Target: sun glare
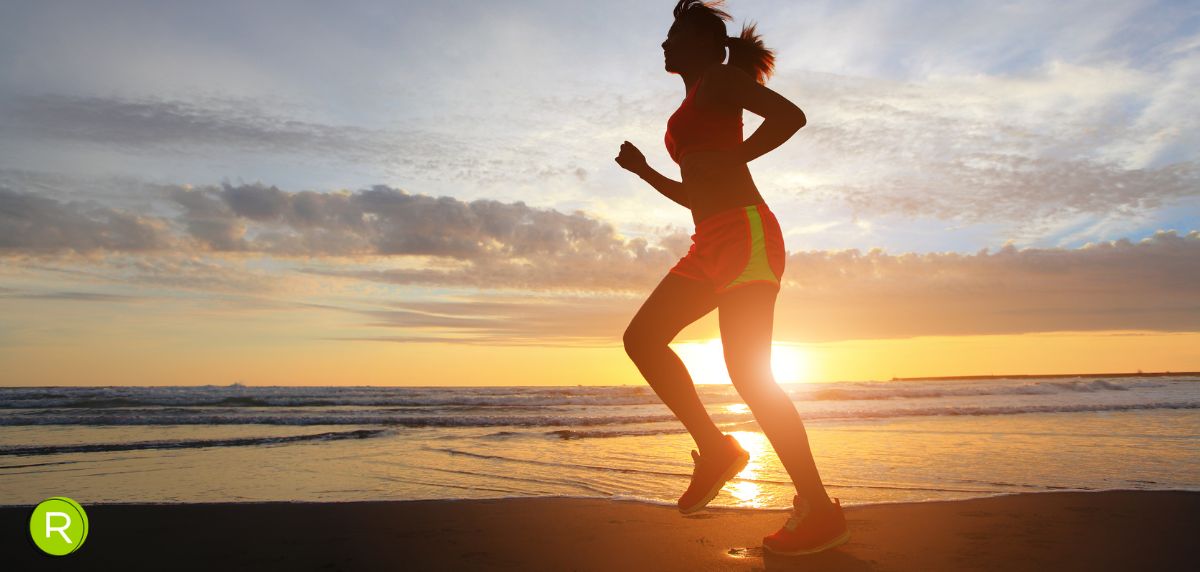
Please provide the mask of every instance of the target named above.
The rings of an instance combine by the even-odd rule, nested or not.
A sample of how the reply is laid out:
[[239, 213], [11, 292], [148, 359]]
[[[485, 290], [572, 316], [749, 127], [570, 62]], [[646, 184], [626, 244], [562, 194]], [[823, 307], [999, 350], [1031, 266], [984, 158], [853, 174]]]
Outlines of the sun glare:
[[[671, 344], [686, 366], [696, 384], [727, 384], [731, 383], [724, 359], [723, 348], [719, 337], [703, 342], [691, 342]], [[803, 349], [795, 345], [776, 342], [772, 344], [771, 355], [771, 365], [776, 381], [782, 383], [790, 383], [807, 381], [807, 357]]]

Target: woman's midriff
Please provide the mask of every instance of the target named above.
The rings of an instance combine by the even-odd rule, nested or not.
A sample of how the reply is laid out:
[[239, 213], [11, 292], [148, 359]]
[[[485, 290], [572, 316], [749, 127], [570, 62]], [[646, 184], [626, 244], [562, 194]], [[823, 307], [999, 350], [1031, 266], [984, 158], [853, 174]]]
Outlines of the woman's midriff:
[[694, 224], [714, 214], [732, 208], [765, 202], [761, 196], [753, 181], [747, 164], [735, 159], [727, 152], [715, 151], [696, 151], [683, 156], [680, 163], [682, 181], [688, 194], [688, 198]]

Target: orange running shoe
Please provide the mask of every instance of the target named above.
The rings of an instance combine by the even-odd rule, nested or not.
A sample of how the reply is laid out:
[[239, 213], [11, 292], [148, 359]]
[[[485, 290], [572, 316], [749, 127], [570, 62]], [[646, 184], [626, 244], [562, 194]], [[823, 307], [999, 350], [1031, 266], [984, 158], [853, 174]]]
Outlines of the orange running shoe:
[[782, 528], [776, 532], [763, 538], [763, 546], [769, 552], [781, 555], [800, 555], [817, 553], [845, 543], [851, 538], [839, 500], [834, 498], [833, 510], [823, 515], [811, 515], [808, 502], [797, 495], [793, 500], [793, 514]]
[[750, 456], [748, 452], [744, 450], [733, 436], [725, 434], [726, 447], [704, 458], [695, 450], [691, 451], [695, 465], [690, 485], [678, 501], [677, 506], [681, 513], [688, 514], [701, 510], [718, 494], [726, 482], [743, 470], [748, 463]]

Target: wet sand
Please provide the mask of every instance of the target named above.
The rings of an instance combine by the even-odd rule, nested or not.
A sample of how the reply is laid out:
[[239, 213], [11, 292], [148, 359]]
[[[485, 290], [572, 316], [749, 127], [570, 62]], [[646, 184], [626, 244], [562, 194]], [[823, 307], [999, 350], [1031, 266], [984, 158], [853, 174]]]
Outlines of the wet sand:
[[1200, 492], [1111, 491], [1025, 494], [973, 500], [848, 507], [846, 512], [853, 537], [845, 546], [815, 556], [781, 557], [763, 553], [760, 538], [782, 526], [787, 511], [716, 508], [683, 517], [673, 507], [597, 499], [542, 498], [334, 503], [84, 504], [91, 525], [85, 545], [75, 553], [58, 559], [40, 555], [28, 540], [29, 507], [0, 507], [2, 570], [131, 570], [608, 570], [815, 570], [834, 571], [1047, 570], [1200, 570]]

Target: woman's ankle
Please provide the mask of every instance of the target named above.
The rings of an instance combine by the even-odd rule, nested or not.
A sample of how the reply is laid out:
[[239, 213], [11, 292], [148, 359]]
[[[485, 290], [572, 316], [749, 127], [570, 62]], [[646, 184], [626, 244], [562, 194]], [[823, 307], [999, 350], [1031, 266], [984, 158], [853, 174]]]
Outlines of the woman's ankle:
[[719, 455], [724, 453], [728, 448], [728, 441], [725, 435], [718, 432], [717, 436], [710, 438], [713, 440], [702, 443], [698, 443], [697, 446], [702, 457], [713, 455]]
[[826, 494], [816, 495], [804, 495], [798, 492], [797, 494], [803, 501], [807, 501], [809, 513], [816, 515], [822, 515], [835, 511], [836, 507], [832, 500]]

